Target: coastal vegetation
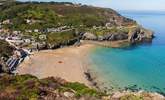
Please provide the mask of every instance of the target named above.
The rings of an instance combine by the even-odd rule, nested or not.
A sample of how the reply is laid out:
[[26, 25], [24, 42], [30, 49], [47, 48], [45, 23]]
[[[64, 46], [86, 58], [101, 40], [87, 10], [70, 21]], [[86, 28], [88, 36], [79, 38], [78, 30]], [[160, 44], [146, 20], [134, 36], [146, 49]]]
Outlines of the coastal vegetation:
[[0, 40], [0, 58], [3, 57], [6, 59], [7, 59], [12, 55], [14, 48], [9, 45], [6, 41]]
[[[6, 28], [9, 27], [13, 29], [19, 30], [32, 29], [42, 29], [61, 26], [67, 25], [66, 26], [82, 27], [80, 26], [87, 27], [100, 26], [104, 26], [111, 18], [111, 20], [115, 20], [115, 18], [117, 18], [122, 21], [121, 23], [117, 23], [113, 22], [113, 24], [117, 26], [117, 24], [128, 25], [132, 25], [136, 23], [133, 20], [126, 18], [123, 17], [113, 10], [108, 8], [106, 9], [95, 7], [77, 4], [77, 5], [70, 3], [47, 3], [31, 2], [33, 3], [27, 2], [26, 3], [20, 2], [14, 2], [11, 4], [12, 6], [3, 5], [0, 10], [0, 20], [2, 21], [8, 19], [12, 20], [12, 28], [11, 25], [7, 25], [5, 26]], [[36, 22], [30, 25], [26, 23], [26, 19], [35, 20]]]
[[[75, 4], [67, 2], [25, 2], [13, 1], [7, 2], [3, 3], [0, 8], [0, 21], [2, 25], [1, 27], [5, 33], [9, 33], [14, 32], [20, 33], [20, 37], [24, 34], [40, 44], [45, 45], [41, 47], [52, 48], [56, 48], [65, 45], [71, 45], [77, 42], [81, 39], [86, 40], [105, 41], [109, 41], [128, 40], [128, 42], [133, 43], [137, 41], [142, 41], [146, 39], [152, 39], [153, 35], [151, 31], [144, 29], [133, 20], [128, 18], [124, 17], [115, 11], [109, 8], [103, 8], [85, 5], [79, 4]], [[41, 41], [39, 40], [40, 35], [45, 35], [45, 39]]]
[[16, 76], [10, 75], [3, 75], [3, 77], [0, 77], [0, 99], [14, 99], [18, 100], [33, 99], [33, 100], [44, 99], [66, 99], [72, 98], [73, 99], [84, 98], [88, 97], [89, 98], [99, 98], [105, 94], [101, 92], [99, 92], [93, 89], [91, 89], [84, 85], [79, 83], [71, 83], [59, 78], [55, 78], [51, 77], [43, 79], [38, 79], [34, 76], [28, 75], [14, 75]]
[[47, 43], [51, 45], [54, 45], [54, 47], [58, 47], [59, 46], [60, 48], [60, 45], [72, 45], [77, 41], [78, 37], [79, 36], [75, 36], [77, 35], [72, 31], [68, 31], [66, 32], [58, 32], [48, 33], [47, 38]]
[[92, 89], [82, 84], [75, 82], [76, 83], [67, 82], [67, 81], [60, 78], [48, 77], [49, 78], [39, 79], [34, 76], [26, 74], [27, 75], [10, 75], [4, 74], [4, 75], [0, 77], [0, 99], [5, 100], [27, 100], [25, 99], [32, 100], [77, 100], [81, 99], [86, 100], [163, 100], [165, 99], [160, 99], [159, 95], [155, 94], [147, 93], [144, 92], [140, 93], [133, 93], [129, 92], [121, 94], [120, 93], [118, 94], [109, 95], [94, 89]]

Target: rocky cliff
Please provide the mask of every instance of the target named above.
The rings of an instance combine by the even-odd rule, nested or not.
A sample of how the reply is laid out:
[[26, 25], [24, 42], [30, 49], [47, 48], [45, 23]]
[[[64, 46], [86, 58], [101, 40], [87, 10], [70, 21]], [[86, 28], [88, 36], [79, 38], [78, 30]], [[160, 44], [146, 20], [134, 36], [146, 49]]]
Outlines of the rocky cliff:
[[118, 32], [108, 32], [103, 34], [105, 35], [98, 35], [94, 33], [90, 32], [85, 32], [82, 37], [82, 39], [87, 40], [103, 41], [117, 41], [121, 40], [126, 41], [126, 39], [129, 43], [133, 43], [142, 42], [151, 41], [153, 39], [154, 35], [152, 31], [144, 28], [140, 26], [136, 26], [136, 27], [129, 28], [127, 32], [122, 31]]

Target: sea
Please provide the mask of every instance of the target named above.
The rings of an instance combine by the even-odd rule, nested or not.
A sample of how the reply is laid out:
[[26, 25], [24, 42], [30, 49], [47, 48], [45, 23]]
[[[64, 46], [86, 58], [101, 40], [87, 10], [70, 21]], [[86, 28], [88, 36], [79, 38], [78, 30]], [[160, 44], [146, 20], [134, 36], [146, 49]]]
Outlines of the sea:
[[92, 65], [91, 69], [99, 76], [100, 80], [104, 85], [109, 86], [113, 89], [116, 90], [120, 89], [127, 90], [125, 89], [136, 90], [143, 90], [151, 92], [156, 92], [160, 93], [165, 94], [165, 12], [161, 11], [160, 12], [156, 11], [119, 11], [121, 15], [122, 15], [135, 20], [142, 26], [151, 30], [154, 31], [155, 38], [149, 43], [145, 43], [134, 45], [129, 47], [121, 48], [108, 48], [99, 46], [92, 50], [90, 54], [90, 58]]

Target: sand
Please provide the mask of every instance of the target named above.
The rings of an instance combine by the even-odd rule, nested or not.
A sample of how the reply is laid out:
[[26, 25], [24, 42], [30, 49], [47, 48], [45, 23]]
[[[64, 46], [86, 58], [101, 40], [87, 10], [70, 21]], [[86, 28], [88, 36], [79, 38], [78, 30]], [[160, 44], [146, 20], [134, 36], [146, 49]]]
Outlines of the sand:
[[71, 46], [73, 47], [67, 47], [54, 50], [47, 50], [36, 52], [32, 55], [31, 55], [29, 59], [26, 58], [23, 63], [21, 63], [18, 67], [16, 71], [16, 73], [21, 74], [31, 74], [38, 77], [39, 78], [44, 78], [52, 76], [55, 77], [60, 77], [68, 81], [73, 82], [78, 82], [83, 83], [89, 86], [90, 84], [91, 83], [87, 80], [85, 75], [84, 72], [86, 72], [88, 64], [87, 61], [88, 57], [87, 57], [90, 51], [93, 47], [95, 45], [89, 44], [84, 44], [78, 47]]

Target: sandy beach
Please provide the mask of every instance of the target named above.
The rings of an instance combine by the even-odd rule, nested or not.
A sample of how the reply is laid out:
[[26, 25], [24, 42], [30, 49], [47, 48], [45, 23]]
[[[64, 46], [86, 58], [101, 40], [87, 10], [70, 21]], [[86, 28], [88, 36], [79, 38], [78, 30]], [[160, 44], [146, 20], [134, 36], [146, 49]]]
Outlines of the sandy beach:
[[74, 82], [78, 82], [83, 83], [89, 86], [90, 82], [86, 79], [86, 77], [84, 73], [87, 69], [88, 64], [87, 61], [87, 57], [90, 50], [95, 46], [91, 44], [83, 44], [84, 45], [82, 45], [78, 47], [71, 46], [73, 47], [67, 47], [54, 50], [47, 50], [36, 52], [32, 55], [31, 55], [29, 59], [25, 59], [25, 61], [21, 64], [19, 66], [16, 71], [19, 74], [31, 74], [36, 76], [39, 78], [45, 78], [51, 76], [56, 77], [60, 77], [68, 81]]

